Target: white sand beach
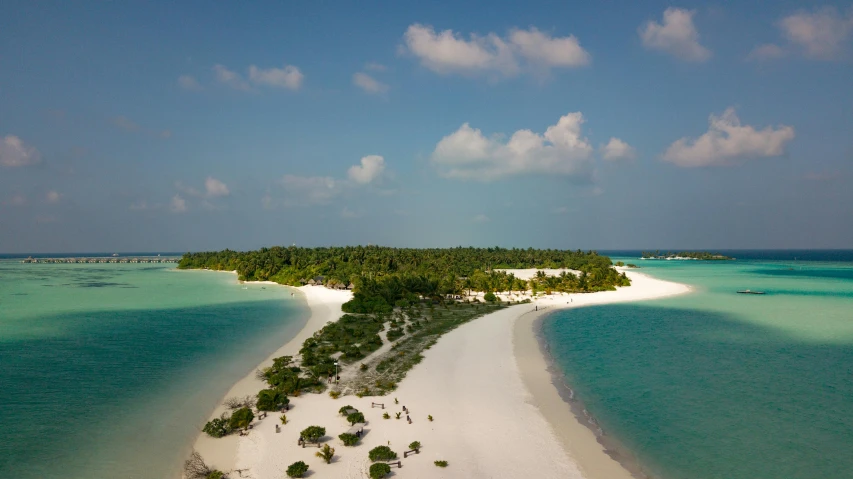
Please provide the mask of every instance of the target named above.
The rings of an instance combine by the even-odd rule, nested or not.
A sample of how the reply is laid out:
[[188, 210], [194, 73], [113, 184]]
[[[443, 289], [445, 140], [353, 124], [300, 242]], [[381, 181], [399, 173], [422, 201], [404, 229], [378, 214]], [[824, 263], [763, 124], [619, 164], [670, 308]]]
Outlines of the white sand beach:
[[[327, 395], [308, 394], [291, 399], [291, 410], [287, 413], [288, 423], [276, 434], [280, 413], [271, 413], [266, 419], [257, 420], [247, 437], [234, 436], [218, 439], [200, 436], [195, 447], [209, 463], [220, 469], [237, 471], [231, 476], [260, 479], [283, 477], [288, 464], [301, 460], [308, 464], [314, 478], [368, 478], [368, 450], [378, 445], [389, 445], [402, 459], [402, 470], [392, 469], [396, 476], [416, 478], [524, 478], [534, 472], [536, 477], [606, 479], [628, 479], [632, 475], [607, 453], [589, 428], [582, 424], [559, 395], [534, 333], [534, 321], [543, 315], [561, 308], [665, 297], [690, 291], [688, 286], [659, 280], [628, 270], [633, 286], [609, 292], [538, 297], [533, 303], [513, 306], [469, 322], [442, 337], [390, 396], [358, 398], [350, 395], [334, 400]], [[341, 317], [340, 306], [351, 294], [318, 287], [302, 287], [312, 311], [311, 319], [298, 336], [273, 355], [295, 354], [303, 340], [328, 321]], [[326, 464], [314, 455], [317, 449], [297, 447], [298, 432], [313, 424], [327, 429], [326, 442], [337, 450], [332, 464]], [[367, 424], [362, 442], [354, 447], [345, 447], [336, 436], [350, 428], [337, 409], [349, 404], [364, 413]], [[252, 374], [233, 387], [228, 396], [251, 395], [264, 387]], [[406, 446], [414, 440], [422, 443], [420, 454], [402, 458]], [[406, 421], [406, 412], [397, 420], [393, 414], [400, 411], [406, 406], [413, 423]], [[434, 460], [447, 460], [448, 468], [435, 467]], [[384, 403], [385, 409], [370, 407], [372, 402]], [[383, 412], [389, 412], [392, 419], [382, 419]]]

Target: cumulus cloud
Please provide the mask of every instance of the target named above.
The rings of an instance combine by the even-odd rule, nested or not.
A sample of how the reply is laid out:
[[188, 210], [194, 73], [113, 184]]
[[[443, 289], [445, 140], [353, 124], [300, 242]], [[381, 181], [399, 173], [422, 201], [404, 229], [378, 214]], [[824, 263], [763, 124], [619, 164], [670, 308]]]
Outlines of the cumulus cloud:
[[682, 167], [722, 166], [735, 164], [738, 160], [751, 158], [779, 156], [783, 154], [785, 145], [795, 137], [794, 129], [790, 126], [781, 125], [775, 128], [769, 126], [760, 130], [748, 125], [741, 125], [734, 108], [728, 108], [722, 116], [710, 115], [708, 131], [696, 139], [681, 138], [673, 143], [663, 155], [664, 160]]
[[276, 68], [262, 69], [252, 64], [249, 68], [249, 77], [252, 82], [261, 85], [297, 90], [301, 87], [304, 77], [300, 69], [292, 65], [286, 65], [282, 68]]
[[228, 196], [230, 192], [226, 184], [219, 180], [209, 176], [205, 181], [205, 189], [207, 197], [217, 197]]
[[845, 42], [850, 37], [853, 30], [853, 9], [845, 15], [840, 14], [835, 7], [826, 7], [810, 13], [806, 12], [800, 12], [784, 18], [779, 24], [786, 39], [794, 45], [802, 49], [807, 56], [815, 59], [828, 60], [837, 58], [840, 53]]
[[119, 116], [112, 119], [113, 125], [122, 130], [129, 132], [136, 132], [141, 129], [139, 125], [127, 117], [125, 116]]
[[473, 222], [478, 223], [486, 223], [492, 220], [487, 215], [483, 214], [477, 214], [472, 220]]
[[26, 197], [20, 194], [15, 194], [10, 197], [4, 200], [0, 204], [4, 205], [17, 206], [21, 206], [27, 203]]
[[180, 87], [186, 90], [200, 90], [203, 88], [200, 84], [193, 76], [189, 75], [181, 75], [178, 79], [178, 83]]
[[182, 213], [187, 211], [187, 204], [185, 199], [178, 194], [177, 194], [172, 197], [170, 204], [170, 210], [175, 213]]
[[364, 91], [371, 94], [379, 94], [387, 92], [388, 88], [388, 85], [380, 82], [366, 73], [358, 72], [353, 75], [353, 83]]
[[542, 135], [526, 129], [519, 130], [512, 134], [508, 141], [503, 142], [499, 136], [487, 137], [478, 129], [473, 128], [466, 122], [458, 130], [440, 140], [431, 156], [431, 161], [439, 168], [443, 175], [449, 178], [490, 181], [510, 176], [526, 174], [544, 174], [574, 176], [588, 176], [591, 164], [592, 145], [581, 135], [581, 127], [585, 120], [579, 111], [562, 116], [557, 123], [549, 127]]
[[214, 73], [217, 81], [234, 89], [246, 91], [251, 89], [250, 88], [249, 84], [244, 80], [240, 74], [220, 64], [216, 64], [213, 68]]
[[418, 58], [423, 66], [439, 74], [459, 73], [471, 75], [483, 73], [507, 76], [513, 76], [523, 71], [547, 71], [554, 67], [579, 67], [589, 63], [590, 55], [581, 47], [577, 38], [573, 36], [563, 37], [553, 37], [532, 27], [528, 30], [513, 29], [505, 39], [492, 32], [484, 36], [472, 34], [467, 38], [450, 30], [436, 32], [432, 26], [417, 24], [409, 25], [404, 35], [404, 45], [401, 50]]
[[359, 184], [367, 184], [372, 182], [380, 176], [384, 170], [385, 166], [384, 157], [377, 155], [371, 155], [361, 158], [359, 165], [355, 165], [349, 168], [348, 173], [349, 179]]
[[326, 176], [324, 177], [318, 176], [306, 177], [291, 175], [284, 175], [278, 182], [283, 188], [289, 198], [285, 202], [286, 206], [302, 203], [313, 204], [327, 204], [341, 193], [341, 185], [334, 178]]
[[632, 159], [636, 157], [635, 149], [625, 142], [615, 137], [611, 137], [608, 143], [600, 148], [603, 159], [608, 160], [613, 160]]
[[7, 167], [21, 167], [36, 164], [41, 160], [41, 155], [35, 148], [24, 143], [19, 137], [12, 135], [7, 135], [0, 142], [0, 165]]
[[648, 22], [638, 30], [643, 45], [647, 48], [665, 52], [685, 61], [702, 62], [710, 58], [711, 52], [699, 43], [699, 34], [693, 22], [694, 11], [670, 7], [663, 12], [663, 23], [652, 21]]
[[62, 195], [58, 192], [54, 190], [51, 190], [46, 193], [45, 197], [45, 201], [49, 203], [58, 203], [61, 198]]

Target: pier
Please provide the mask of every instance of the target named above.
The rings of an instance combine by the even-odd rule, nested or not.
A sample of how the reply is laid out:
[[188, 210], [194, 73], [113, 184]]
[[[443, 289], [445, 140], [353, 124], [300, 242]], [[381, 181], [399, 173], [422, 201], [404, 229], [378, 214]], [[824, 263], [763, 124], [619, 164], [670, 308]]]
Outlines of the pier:
[[55, 258], [34, 258], [30, 257], [20, 261], [21, 263], [38, 264], [115, 264], [148, 263], [178, 263], [182, 257], [141, 256], [137, 257], [77, 257]]

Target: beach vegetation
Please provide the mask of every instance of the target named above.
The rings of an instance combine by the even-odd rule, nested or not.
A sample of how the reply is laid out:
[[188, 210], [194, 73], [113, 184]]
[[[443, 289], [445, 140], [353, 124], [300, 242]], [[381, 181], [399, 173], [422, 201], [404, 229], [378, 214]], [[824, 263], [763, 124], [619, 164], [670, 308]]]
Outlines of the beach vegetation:
[[383, 461], [390, 461], [395, 459], [398, 457], [396, 453], [387, 446], [378, 446], [370, 450], [369, 454], [369, 458], [372, 462]]
[[347, 421], [352, 425], [356, 424], [357, 423], [364, 423], [365, 419], [364, 415], [360, 412], [354, 412], [356, 413], [349, 414], [347, 417]]
[[391, 468], [388, 464], [384, 463], [375, 463], [370, 466], [369, 470], [369, 474], [371, 479], [380, 479], [391, 473]]
[[212, 437], [217, 438], [223, 437], [231, 433], [233, 429], [230, 425], [229, 416], [224, 412], [219, 418], [215, 418], [207, 422], [203, 428], [202, 431]]
[[297, 461], [289, 466], [286, 471], [287, 476], [293, 478], [301, 478], [309, 471], [309, 466], [305, 462], [301, 461]]
[[335, 390], [331, 390], [333, 391], [329, 391], [329, 396], [333, 399], [338, 399], [341, 395], [341, 391]]
[[286, 425], [288, 421], [287, 418], [288, 417], [284, 414], [283, 413], [280, 417], [280, 420], [282, 425]]
[[432, 415], [428, 415], [428, 421], [432, 422], [434, 420]]
[[289, 404], [289, 400], [284, 393], [277, 389], [265, 389], [260, 391], [257, 396], [256, 407], [259, 411], [273, 411], [281, 409], [284, 405]]
[[437, 460], [433, 462], [438, 467], [444, 468], [448, 466], [448, 462], [445, 460]]
[[398, 419], [402, 418], [401, 417], [401, 414], [403, 413], [400, 412], [396, 412], [395, 414], [395, 418]]
[[183, 471], [185, 479], [227, 479], [227, 476], [221, 471], [212, 468], [206, 464], [202, 456], [197, 451], [193, 450], [189, 458], [184, 463]]
[[328, 464], [330, 464], [333, 458], [335, 453], [335, 449], [330, 447], [327, 443], [314, 455], [321, 458]]
[[251, 408], [255, 406], [256, 401], [256, 397], [251, 395], [240, 397], [232, 397], [226, 398], [223, 404], [228, 408], [233, 410], [245, 407]]
[[388, 412], [384, 412], [386, 413], [383, 413], [382, 417], [384, 418], [382, 419], [390, 419], [390, 416]]
[[360, 438], [353, 434], [347, 433], [343, 433], [338, 436], [345, 446], [355, 446], [359, 442]]
[[341, 407], [339, 410], [339, 414], [342, 416], [347, 416], [348, 414], [347, 410], [355, 409], [354, 407], [350, 405], [348, 405]]
[[489, 291], [490, 292], [486, 292], [484, 296], [484, 300], [491, 303], [493, 303], [498, 300], [496, 296], [493, 292]]
[[247, 407], [243, 407], [234, 411], [229, 419], [229, 425], [232, 430], [241, 429], [247, 429], [255, 417], [251, 409]]
[[408, 445], [410, 446], [408, 446], [410, 450], [414, 450], [419, 452], [419, 450], [421, 447], [421, 443], [418, 441], [413, 441], [413, 442]]
[[317, 426], [310, 426], [302, 431], [301, 430], [300, 436], [306, 441], [315, 443], [319, 442], [321, 438], [325, 436], [327, 430], [323, 427]]

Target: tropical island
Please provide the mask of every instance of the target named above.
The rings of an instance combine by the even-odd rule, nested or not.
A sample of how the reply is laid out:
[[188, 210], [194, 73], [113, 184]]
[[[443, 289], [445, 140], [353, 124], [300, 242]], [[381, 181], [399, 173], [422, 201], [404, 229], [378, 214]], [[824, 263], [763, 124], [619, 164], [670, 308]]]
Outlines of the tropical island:
[[653, 252], [642, 252], [641, 259], [647, 260], [649, 259], [672, 260], [706, 260], [710, 261], [725, 260], [733, 260], [736, 258], [729, 257], [718, 253], [704, 252], [705, 251], [691, 252], [686, 251], [677, 253], [671, 252], [662, 253], [658, 250]]
[[[485, 468], [501, 471], [518, 465], [496, 454], [485, 463], [472, 463], [462, 451], [472, 448], [471, 438], [457, 444], [458, 425], [471, 423], [464, 430], [479, 431], [495, 416], [511, 417], [512, 427], [526, 438], [538, 437], [547, 426], [537, 410], [520, 411], [517, 399], [525, 388], [516, 369], [503, 363], [513, 361], [513, 334], [522, 334], [521, 357], [530, 358], [540, 354], [531, 322], [547, 311], [590, 304], [681, 294], [686, 288], [623, 270], [629, 265], [614, 265], [609, 257], [590, 251], [455, 247], [451, 248], [419, 249], [372, 246], [305, 248], [291, 246], [244, 252], [229, 251], [186, 253], [177, 266], [181, 270], [215, 270], [235, 273], [240, 282], [282, 284], [305, 297], [312, 314], [301, 331], [231, 389], [203, 427], [184, 469], [184, 478], [213, 479], [242, 476], [244, 470], [262, 477], [280, 476], [283, 471], [291, 478], [322, 471], [322, 477], [348, 477], [350, 467], [371, 478], [384, 477], [405, 461], [408, 469], [422, 475], [447, 465], [463, 475]], [[543, 458], [565, 454], [555, 439], [547, 448], [531, 447], [525, 454]], [[618, 468], [602, 450], [590, 459], [591, 467]], [[546, 374], [542, 385], [564, 411], [562, 400]], [[547, 370], [544, 357], [522, 366], [539, 372]], [[421, 443], [438, 457], [418, 459]], [[562, 465], [550, 467], [550, 475], [562, 475]], [[468, 408], [475, 404], [490, 404], [478, 413]], [[580, 422], [562, 426], [584, 429]]]

